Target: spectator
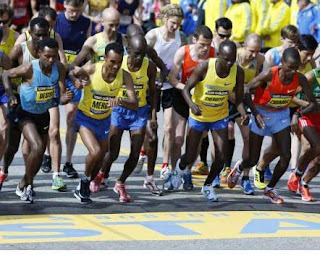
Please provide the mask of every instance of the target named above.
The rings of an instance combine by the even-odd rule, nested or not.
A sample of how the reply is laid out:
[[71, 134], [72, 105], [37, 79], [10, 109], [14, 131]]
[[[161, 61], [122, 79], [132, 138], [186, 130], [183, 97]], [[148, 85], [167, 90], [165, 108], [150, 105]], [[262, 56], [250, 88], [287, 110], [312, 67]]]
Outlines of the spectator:
[[23, 29], [28, 27], [28, 23], [30, 19], [30, 16], [28, 11], [28, 7], [30, 0], [14, 0], [13, 4], [14, 10], [14, 15], [12, 21], [12, 28], [19, 32], [21, 32]]
[[251, 4], [253, 19], [253, 31], [260, 36], [261, 36], [262, 28], [267, 16], [269, 5], [270, 7], [270, 0], [251, 0]]
[[[291, 0], [291, 4], [290, 5], [291, 9], [291, 13], [290, 24], [296, 26], [297, 26], [297, 16], [299, 11], [298, 0]], [[316, 5], [320, 2], [319, 0], [312, 0], [310, 1]]]
[[[156, 27], [154, 19], [153, 8], [153, 0], [142, 0], [142, 28], [145, 34], [152, 29]], [[135, 16], [138, 16], [138, 10], [137, 8]]]
[[317, 20], [317, 17], [319, 17], [320, 13], [319, 7], [315, 6], [310, 0], [298, 0], [299, 10], [297, 20], [297, 25], [299, 30], [301, 34], [314, 34], [316, 25], [315, 21]]
[[[120, 14], [121, 14], [120, 21], [120, 25], [119, 32], [123, 34], [126, 34], [126, 30], [129, 25], [133, 23], [135, 23], [141, 26], [142, 24], [142, 0], [117, 0], [117, 9]], [[139, 10], [136, 12], [137, 8]], [[133, 14], [137, 13], [136, 14], [136, 15]]]
[[192, 5], [189, 5], [189, 8], [187, 9], [187, 13], [185, 13], [185, 16], [184, 21], [182, 27], [183, 32], [184, 32], [187, 37], [193, 34], [195, 30], [196, 29], [198, 16], [197, 15], [197, 9], [193, 8]]
[[230, 39], [238, 43], [243, 43], [247, 35], [251, 32], [252, 22], [252, 14], [250, 5], [248, 0], [232, 0], [232, 4], [231, 6], [227, 11], [225, 16], [231, 20], [233, 25], [233, 31], [232, 35]]
[[269, 9], [265, 23], [264, 22], [263, 28], [261, 32], [261, 35], [264, 40], [264, 47], [265, 51], [271, 48], [281, 45], [280, 37], [281, 33], [281, 29], [288, 25], [289, 25], [290, 19], [290, 9], [288, 5], [283, 1], [285, 0], [270, 0], [271, 4], [269, 8]]
[[211, 0], [207, 0], [206, 4], [205, 5], [205, 25], [209, 27], [213, 32], [215, 28], [215, 21], [220, 18], [225, 16], [227, 9], [227, 1], [225, 0], [217, 0], [213, 1]]
[[93, 35], [102, 31], [103, 29], [101, 21], [102, 19], [102, 13], [105, 8], [109, 7], [110, 4], [108, 0], [86, 0], [84, 6], [85, 12], [82, 14], [86, 17], [91, 19], [92, 23], [92, 28], [91, 35]]
[[50, 7], [54, 9], [55, 9], [56, 5], [56, 0], [32, 0], [30, 1], [31, 5], [32, 13], [33, 16], [37, 14], [40, 8], [45, 7]]

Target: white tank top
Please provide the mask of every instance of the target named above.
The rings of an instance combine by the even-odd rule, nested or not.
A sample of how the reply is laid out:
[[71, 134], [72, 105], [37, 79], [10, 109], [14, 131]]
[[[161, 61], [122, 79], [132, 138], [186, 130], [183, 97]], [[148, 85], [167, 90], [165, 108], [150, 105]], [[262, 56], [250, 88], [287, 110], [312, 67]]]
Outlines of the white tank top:
[[[156, 28], [156, 35], [157, 39], [154, 48], [160, 58], [162, 59], [166, 66], [168, 70], [171, 70], [174, 60], [174, 56], [177, 50], [180, 48], [181, 44], [181, 40], [179, 31], [178, 29], [175, 33], [175, 40], [168, 42], [164, 40], [160, 32], [160, 28]], [[162, 90], [166, 90], [172, 88], [172, 87], [168, 82], [164, 82], [162, 89]]]
[[23, 60], [22, 64], [26, 64], [32, 61], [33, 60], [38, 59], [34, 57], [33, 57], [29, 50], [27, 46], [27, 42], [23, 42], [19, 45], [21, 45], [23, 54]]

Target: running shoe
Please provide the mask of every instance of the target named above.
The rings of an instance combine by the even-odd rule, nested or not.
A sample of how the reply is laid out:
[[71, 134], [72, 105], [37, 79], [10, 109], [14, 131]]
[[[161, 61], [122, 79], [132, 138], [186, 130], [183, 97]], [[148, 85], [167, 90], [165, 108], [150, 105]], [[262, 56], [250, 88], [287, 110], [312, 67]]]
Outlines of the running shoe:
[[8, 176], [8, 174], [5, 174], [0, 172], [0, 191], [1, 191], [3, 183]]
[[166, 181], [163, 186], [163, 189], [169, 191], [173, 191], [174, 189], [172, 183], [172, 174], [170, 173]]
[[45, 173], [49, 173], [52, 169], [52, 167], [51, 156], [49, 155], [44, 154], [43, 157], [43, 161], [41, 165], [41, 170]]
[[167, 166], [165, 166], [161, 168], [160, 173], [160, 179], [162, 179], [167, 180], [169, 176], [171, 173], [171, 171], [169, 167]]
[[147, 156], [145, 155], [140, 155], [139, 158], [138, 162], [133, 172], [137, 174], [141, 173], [141, 172], [143, 168], [143, 166]]
[[100, 191], [100, 186], [103, 181], [104, 183], [104, 178], [103, 174], [99, 172], [95, 178], [90, 182], [90, 186], [89, 188], [91, 193], [96, 193]]
[[172, 184], [174, 188], [174, 189], [178, 189], [181, 186], [182, 182], [182, 176], [186, 170], [187, 169], [181, 170], [179, 166], [180, 162], [180, 160], [179, 158], [176, 164], [175, 170], [172, 173]]
[[211, 184], [209, 185], [207, 185], [203, 186], [201, 191], [204, 196], [206, 197], [208, 201], [213, 202], [217, 202], [219, 198], [218, 197], [213, 188]]
[[256, 166], [253, 167], [254, 175], [254, 184], [257, 188], [261, 189], [265, 189], [267, 186], [267, 185], [264, 180], [264, 173], [262, 172], [260, 173], [256, 168]]
[[100, 190], [108, 188], [110, 184], [110, 180], [108, 178], [104, 178], [100, 185]]
[[34, 199], [32, 193], [32, 189], [31, 185], [26, 186], [28, 187], [24, 187], [22, 194], [20, 198], [21, 200], [26, 202], [29, 203], [33, 203], [34, 201]]
[[283, 204], [284, 200], [280, 197], [279, 193], [273, 188], [270, 188], [268, 191], [265, 187], [265, 189], [263, 193], [265, 199], [269, 199], [272, 203], [279, 204]]
[[264, 177], [266, 181], [270, 181], [271, 180], [273, 175], [271, 171], [269, 166], [267, 166], [264, 170]]
[[148, 189], [152, 196], [153, 195], [158, 196], [162, 196], [162, 192], [158, 187], [156, 184], [156, 183], [153, 179], [151, 182], [147, 182], [147, 180], [144, 180], [144, 182], [143, 187], [147, 189]]
[[243, 188], [244, 192], [244, 194], [248, 195], [252, 195], [254, 194], [254, 190], [251, 185], [250, 180], [246, 179], [247, 180], [241, 180], [241, 187]]
[[78, 178], [79, 176], [77, 172], [73, 167], [73, 164], [71, 163], [65, 163], [64, 168], [63, 166], [63, 171], [66, 177], [71, 178]]
[[[16, 188], [15, 194], [20, 197], [23, 195], [23, 189], [21, 190], [19, 186], [19, 182]], [[37, 196], [36, 195], [35, 191], [32, 189], [31, 192], [33, 197]]]
[[117, 180], [113, 189], [113, 191], [119, 195], [119, 201], [121, 202], [128, 203], [132, 201], [132, 199], [130, 195], [128, 195], [125, 185], [126, 184], [121, 183]]
[[301, 195], [303, 201], [310, 202], [314, 200], [311, 194], [310, 193], [308, 185], [301, 185], [299, 182], [299, 191]]
[[66, 183], [65, 185], [61, 177], [58, 175], [59, 176], [54, 176], [52, 180], [52, 189], [55, 190], [63, 192], [65, 192], [67, 189]]
[[199, 162], [196, 166], [194, 171], [193, 172], [194, 175], [208, 175], [209, 173], [208, 166], [205, 165], [204, 162]]
[[232, 189], [233, 188], [235, 187], [242, 172], [241, 170], [240, 172], [239, 166], [241, 163], [241, 161], [238, 161], [235, 165], [235, 166], [229, 175], [228, 174], [227, 181], [228, 187]]
[[218, 174], [215, 178], [212, 183], [213, 188], [220, 188], [220, 175]]
[[193, 190], [194, 184], [193, 186], [192, 179], [192, 174], [190, 173], [184, 173], [183, 176], [183, 189], [187, 191], [189, 191]]
[[92, 200], [90, 198], [90, 190], [89, 188], [90, 182], [84, 175], [81, 179], [79, 184], [76, 189], [74, 193], [74, 195], [81, 203], [82, 204], [88, 204], [92, 203]]
[[300, 177], [298, 177], [294, 171], [292, 172], [291, 173], [287, 182], [287, 187], [291, 192], [296, 193], [298, 189], [299, 185]]
[[221, 183], [225, 183], [227, 182], [227, 178], [230, 173], [231, 173], [231, 169], [230, 167], [226, 167], [220, 174], [220, 181]]

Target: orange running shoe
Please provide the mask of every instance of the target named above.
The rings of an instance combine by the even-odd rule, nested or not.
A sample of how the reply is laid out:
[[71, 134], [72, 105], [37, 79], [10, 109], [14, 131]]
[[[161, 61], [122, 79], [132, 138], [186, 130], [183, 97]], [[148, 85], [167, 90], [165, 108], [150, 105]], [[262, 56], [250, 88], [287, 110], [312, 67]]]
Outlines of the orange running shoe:
[[235, 165], [233, 169], [229, 174], [227, 178], [227, 183], [229, 188], [231, 189], [235, 187], [242, 172], [243, 171], [240, 171], [239, 167], [242, 162], [243, 161], [238, 161]]
[[264, 194], [264, 198], [269, 199], [272, 203], [279, 204], [283, 204], [284, 200], [280, 197], [279, 193], [274, 189], [273, 188], [268, 190], [267, 189], [266, 187], [263, 193]]
[[208, 175], [209, 173], [208, 166], [205, 165], [204, 162], [199, 162], [196, 166], [194, 171], [193, 172], [194, 175]]
[[3, 183], [8, 176], [8, 174], [5, 174], [1, 172], [1, 169], [0, 172], [0, 190], [1, 190]]
[[117, 180], [113, 189], [115, 193], [117, 193], [119, 196], [119, 201], [122, 202], [127, 203], [132, 201], [132, 199], [130, 195], [128, 194], [126, 189], [125, 184], [121, 183]]
[[295, 172], [292, 172], [289, 177], [287, 184], [287, 189], [288, 187], [289, 191], [296, 193], [297, 192], [300, 179], [301, 178], [297, 176]]
[[313, 198], [310, 193], [308, 185], [301, 185], [299, 182], [299, 191], [301, 195], [303, 201], [309, 202], [313, 201]]
[[103, 181], [104, 183], [104, 178], [103, 174], [99, 172], [95, 178], [90, 183], [90, 192], [92, 193], [96, 193], [100, 191], [100, 186]]
[[231, 173], [231, 169], [230, 167], [226, 167], [220, 174], [220, 181], [221, 183], [225, 183], [227, 182], [227, 178], [230, 173]]

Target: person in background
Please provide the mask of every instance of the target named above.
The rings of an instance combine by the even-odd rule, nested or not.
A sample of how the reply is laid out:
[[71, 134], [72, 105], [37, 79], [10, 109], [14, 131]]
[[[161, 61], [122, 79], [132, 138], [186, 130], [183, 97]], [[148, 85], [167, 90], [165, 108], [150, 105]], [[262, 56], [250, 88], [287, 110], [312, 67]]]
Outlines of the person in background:
[[102, 31], [103, 30], [103, 26], [101, 22], [102, 17], [102, 13], [104, 9], [109, 7], [110, 3], [109, 4], [109, 0], [85, 0], [84, 7], [85, 12], [82, 14], [86, 17], [90, 18], [92, 22], [92, 28], [91, 35], [93, 35]]
[[12, 21], [12, 28], [17, 31], [20, 32], [28, 26], [28, 23], [30, 19], [30, 15], [28, 9], [28, 7], [30, 0], [14, 0], [13, 7], [14, 13]]
[[35, 16], [41, 8], [46, 7], [50, 7], [54, 9], [55, 9], [56, 5], [56, 0], [30, 0], [32, 12], [32, 15]]

